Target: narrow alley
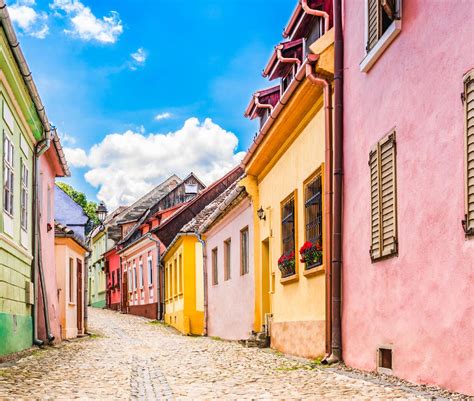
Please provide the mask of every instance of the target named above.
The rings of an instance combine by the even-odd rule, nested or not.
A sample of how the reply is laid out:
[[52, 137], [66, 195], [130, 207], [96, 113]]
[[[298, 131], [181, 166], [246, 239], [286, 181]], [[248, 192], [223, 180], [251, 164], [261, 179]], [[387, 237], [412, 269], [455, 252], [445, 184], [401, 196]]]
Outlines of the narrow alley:
[[0, 364], [0, 399], [123, 399], [220, 399], [224, 397], [236, 399], [301, 399], [415, 399], [432, 399], [434, 394], [422, 391], [420, 387], [402, 386], [335, 368], [328, 368], [312, 365], [307, 361], [288, 357], [268, 349], [246, 348], [237, 343], [224, 341], [214, 338], [183, 336], [170, 328], [143, 318], [95, 308], [89, 308], [90, 324], [93, 336], [65, 343], [57, 347], [34, 352], [16, 362]]

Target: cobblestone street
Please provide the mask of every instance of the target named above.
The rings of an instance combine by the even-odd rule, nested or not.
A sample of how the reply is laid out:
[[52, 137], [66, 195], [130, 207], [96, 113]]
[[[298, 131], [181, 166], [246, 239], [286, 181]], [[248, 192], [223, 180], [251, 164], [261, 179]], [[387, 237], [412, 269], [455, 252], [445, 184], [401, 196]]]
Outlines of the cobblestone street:
[[99, 309], [89, 309], [90, 331], [97, 333], [90, 338], [85, 338], [56, 347], [36, 352], [14, 363], [0, 364], [0, 399], [70, 399], [75, 398], [90, 399], [173, 399], [188, 398], [192, 399], [253, 398], [276, 399], [431, 399], [433, 394], [420, 391], [418, 387], [401, 386], [342, 370], [311, 365], [307, 362], [287, 357], [273, 351], [242, 347], [241, 345], [209, 338], [183, 336], [160, 324], [153, 324], [142, 318]]

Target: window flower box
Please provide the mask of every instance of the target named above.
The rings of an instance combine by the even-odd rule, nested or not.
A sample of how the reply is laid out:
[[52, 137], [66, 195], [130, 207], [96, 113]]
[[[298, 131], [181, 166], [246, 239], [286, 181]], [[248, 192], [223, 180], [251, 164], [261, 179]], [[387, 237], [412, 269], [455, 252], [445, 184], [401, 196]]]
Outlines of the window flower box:
[[278, 259], [278, 267], [281, 272], [282, 278], [288, 277], [293, 275], [296, 273], [295, 268], [296, 264], [295, 263], [295, 253], [296, 252], [292, 251], [284, 254]]
[[322, 264], [322, 247], [319, 241], [313, 243], [308, 241], [303, 244], [303, 245], [300, 249], [300, 254], [301, 258], [300, 261], [305, 264], [305, 269], [307, 270], [313, 268]]

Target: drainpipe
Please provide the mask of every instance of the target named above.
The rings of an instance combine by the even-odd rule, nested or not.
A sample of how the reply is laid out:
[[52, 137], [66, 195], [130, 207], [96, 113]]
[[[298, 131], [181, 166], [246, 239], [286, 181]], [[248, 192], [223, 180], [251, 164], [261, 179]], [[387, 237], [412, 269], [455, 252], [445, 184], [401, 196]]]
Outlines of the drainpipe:
[[160, 248], [161, 246], [161, 242], [153, 237], [151, 233], [147, 233], [145, 237], [156, 243], [157, 253], [156, 265], [157, 271], [157, 315], [156, 319], [159, 321], [162, 320], [162, 306], [161, 302], [162, 298], [161, 295], [162, 289], [160, 283], [160, 274], [161, 268], [160, 270], [161, 262], [161, 252]]
[[333, 189], [332, 188], [333, 166], [333, 151], [332, 146], [333, 142], [332, 123], [332, 90], [330, 81], [325, 77], [319, 74], [314, 74], [314, 64], [317, 59], [317, 56], [306, 65], [306, 77], [314, 84], [323, 87], [324, 95], [325, 121], [325, 158], [324, 175], [325, 179], [324, 184], [324, 217], [326, 224], [324, 225], [325, 229], [324, 236], [325, 240], [323, 246], [325, 250], [324, 263], [327, 267], [326, 276], [326, 292], [327, 290], [326, 303], [327, 307], [326, 312], [326, 348], [329, 356], [330, 350], [331, 326], [331, 310], [330, 306], [331, 300], [331, 281], [330, 283], [331, 271], [330, 267], [331, 263], [332, 242], [331, 238], [332, 232], [332, 225], [331, 218]]
[[33, 167], [34, 183], [34, 188], [33, 217], [34, 221], [33, 228], [33, 263], [32, 270], [34, 294], [34, 302], [32, 306], [33, 330], [33, 344], [39, 346], [43, 344], [43, 341], [38, 338], [38, 295], [39, 291], [38, 284], [38, 276], [40, 276], [40, 281], [42, 290], [46, 327], [48, 341], [54, 340], [54, 336], [50, 333], [49, 326], [49, 318], [47, 309], [48, 305], [44, 285], [44, 277], [42, 273], [41, 258], [40, 214], [39, 183], [40, 172], [39, 159], [49, 148], [51, 142], [49, 137], [37, 143], [35, 147], [35, 155]]
[[260, 93], [258, 92], [257, 91], [254, 95], [254, 101], [257, 108], [265, 108], [270, 110], [270, 114], [272, 112], [273, 108], [274, 107], [270, 104], [268, 104], [260, 103], [259, 99]]
[[307, 0], [301, 0], [301, 5], [305, 13], [311, 15], [323, 18], [324, 19], [324, 23], [325, 33], [329, 30], [329, 15], [327, 12], [310, 8], [308, 4], [307, 5]]
[[342, 7], [342, 0], [334, 0], [335, 58], [334, 90], [335, 104], [334, 137], [334, 194], [333, 229], [333, 242], [331, 274], [332, 285], [332, 328], [331, 355], [324, 361], [329, 364], [341, 361], [342, 357], [341, 309], [341, 292], [342, 246], [342, 200], [343, 180], [343, 70], [344, 66], [343, 53]]
[[207, 337], [208, 321], [208, 300], [207, 277], [207, 261], [206, 246], [205, 242], [202, 238], [201, 234], [195, 232], [194, 234], [202, 246], [203, 258], [203, 280], [204, 288], [203, 286], [204, 294], [204, 320], [203, 335]]
[[277, 59], [283, 63], [295, 63], [299, 65], [301, 64], [301, 60], [300, 60], [297, 58], [287, 58], [282, 55], [283, 44], [282, 46], [281, 44], [276, 46]]

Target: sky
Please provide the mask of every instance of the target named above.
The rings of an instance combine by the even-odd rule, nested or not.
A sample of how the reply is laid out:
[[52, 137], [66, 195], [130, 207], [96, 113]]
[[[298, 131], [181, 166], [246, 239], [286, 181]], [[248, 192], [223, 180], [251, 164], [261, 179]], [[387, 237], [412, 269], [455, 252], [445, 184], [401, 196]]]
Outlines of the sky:
[[258, 128], [256, 122], [245, 119], [243, 113], [254, 91], [273, 85], [261, 77], [261, 72], [269, 58], [274, 46], [283, 40], [281, 33], [296, 4], [294, 0], [197, 0], [190, 1], [163, 0], [13, 0], [7, 3], [18, 37], [51, 122], [57, 127], [73, 176], [65, 180], [93, 200], [104, 200], [109, 209], [129, 204], [175, 172], [183, 178], [193, 170], [207, 185], [221, 176], [241, 160]]

